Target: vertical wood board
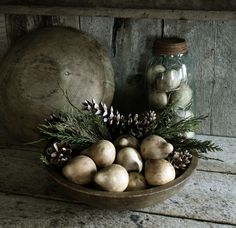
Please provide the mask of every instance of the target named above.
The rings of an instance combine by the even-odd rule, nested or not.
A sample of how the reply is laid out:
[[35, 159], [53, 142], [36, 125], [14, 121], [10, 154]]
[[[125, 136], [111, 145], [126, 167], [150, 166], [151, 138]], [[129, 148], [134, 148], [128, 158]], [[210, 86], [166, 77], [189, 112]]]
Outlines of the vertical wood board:
[[236, 136], [236, 118], [235, 97], [235, 82], [236, 72], [234, 63], [236, 59], [236, 50], [234, 44], [236, 40], [236, 22], [220, 22], [210, 21], [206, 22], [186, 21], [179, 21], [165, 20], [164, 27], [164, 36], [178, 36], [186, 39], [189, 47], [189, 58], [191, 63], [190, 72], [192, 75], [192, 86], [195, 92], [195, 115], [206, 115], [209, 117], [201, 124], [199, 133], [218, 135]]
[[116, 77], [116, 92], [114, 101], [114, 105], [122, 111], [127, 112], [138, 112], [146, 107], [146, 94], [144, 82], [145, 73], [146, 65], [152, 54], [152, 47], [154, 39], [161, 36], [161, 20], [141, 19], [137, 20], [133, 19], [120, 19], [118, 28], [115, 39], [115, 50], [114, 57]]
[[64, 26], [79, 29], [79, 16], [70, 16], [66, 17], [62, 16], [51, 16], [53, 17], [45, 16], [34, 16], [14, 15], [7, 15], [6, 18], [6, 27], [8, 35], [9, 42], [14, 42], [14, 40], [18, 39], [23, 35], [28, 33], [41, 27], [54, 26]]
[[236, 136], [236, 22], [228, 22], [220, 21], [214, 23], [215, 37], [216, 41], [215, 50], [215, 58], [214, 62], [215, 70], [214, 81], [214, 85], [212, 93], [211, 112], [211, 134], [218, 135]]
[[113, 28], [114, 18], [100, 17], [80, 17], [80, 29], [81, 31], [86, 33], [96, 39], [104, 48], [107, 52], [110, 58], [112, 57], [112, 38]]
[[0, 59], [2, 58], [7, 50], [8, 47], [7, 36], [6, 30], [5, 17], [4, 15], [0, 15]]

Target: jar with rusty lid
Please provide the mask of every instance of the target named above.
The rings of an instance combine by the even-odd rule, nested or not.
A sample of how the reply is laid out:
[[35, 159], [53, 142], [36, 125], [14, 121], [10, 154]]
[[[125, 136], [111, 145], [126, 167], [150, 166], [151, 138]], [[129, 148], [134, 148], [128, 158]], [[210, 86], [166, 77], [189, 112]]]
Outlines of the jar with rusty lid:
[[187, 54], [188, 50], [186, 40], [179, 38], [162, 38], [155, 41], [153, 49], [154, 55], [150, 60], [147, 67], [146, 72], [146, 79], [145, 77], [146, 84], [147, 98], [149, 109], [158, 111], [164, 109], [171, 101], [174, 106], [176, 111], [176, 116], [177, 120], [194, 116], [191, 110], [192, 104], [193, 91], [189, 85], [188, 82], [189, 75], [188, 70], [188, 58]]

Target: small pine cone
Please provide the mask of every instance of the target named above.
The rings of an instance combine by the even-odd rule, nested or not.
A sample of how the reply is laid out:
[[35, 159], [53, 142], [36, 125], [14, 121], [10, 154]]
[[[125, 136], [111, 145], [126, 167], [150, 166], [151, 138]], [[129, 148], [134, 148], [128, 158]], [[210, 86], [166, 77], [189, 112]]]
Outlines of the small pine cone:
[[175, 169], [180, 170], [185, 170], [187, 168], [191, 161], [192, 156], [189, 152], [185, 151], [187, 152], [180, 152], [174, 151], [173, 154], [172, 152], [168, 158], [168, 161], [173, 165]]
[[126, 118], [122, 115], [120, 114], [118, 110], [114, 110], [112, 106], [111, 105], [110, 110], [105, 104], [101, 102], [98, 104], [96, 103], [94, 99], [91, 102], [87, 100], [84, 103], [83, 101], [84, 109], [85, 110], [89, 111], [96, 115], [100, 116], [105, 124], [108, 128], [109, 130], [115, 138], [124, 133], [126, 129]]
[[64, 166], [71, 158], [72, 150], [66, 143], [62, 142], [54, 142], [48, 147], [46, 149], [44, 153], [45, 156], [49, 164], [51, 164], [60, 167]]
[[49, 114], [51, 115], [46, 119], [45, 120], [46, 123], [49, 124], [61, 123], [64, 122], [63, 118], [60, 113], [59, 115], [58, 113], [58, 115], [54, 113], [53, 114]]
[[157, 115], [155, 111], [150, 111], [152, 110], [141, 113], [140, 115], [136, 114], [133, 116], [130, 114], [128, 117], [128, 121], [129, 133], [133, 135], [138, 138], [143, 138], [155, 124], [156, 118], [157, 120]]

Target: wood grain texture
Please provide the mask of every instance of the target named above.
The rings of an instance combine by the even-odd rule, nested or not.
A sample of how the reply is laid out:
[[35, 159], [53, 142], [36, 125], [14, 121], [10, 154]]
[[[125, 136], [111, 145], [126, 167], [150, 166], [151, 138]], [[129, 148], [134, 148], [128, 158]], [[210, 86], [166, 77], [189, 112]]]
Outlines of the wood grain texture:
[[146, 94], [145, 90], [144, 79], [145, 71], [147, 63], [150, 58], [152, 54], [152, 48], [153, 42], [157, 36], [161, 36], [161, 20], [139, 19], [141, 20], [117, 19], [115, 27], [116, 31], [113, 38], [115, 41], [114, 50], [114, 60], [115, 64], [114, 66], [116, 74], [116, 83], [117, 87], [115, 92], [114, 105], [116, 107], [120, 110], [124, 112], [138, 112], [146, 107]]
[[97, 7], [87, 8], [79, 6], [65, 6], [50, 6], [50, 7], [43, 5], [38, 6], [36, 5], [32, 6], [24, 5], [0, 5], [0, 13], [9, 14], [34, 15], [59, 16], [58, 15], [72, 16], [76, 15], [85, 16], [95, 16], [125, 18], [150, 18], [163, 19], [190, 20], [236, 20], [236, 12], [231, 10], [232, 11], [225, 11], [219, 10], [215, 11], [197, 10], [185, 10], [155, 9], [151, 8], [149, 9], [145, 7], [144, 9], [130, 8], [111, 8]]
[[210, 140], [221, 147], [223, 150], [223, 152], [209, 152], [207, 155], [208, 157], [222, 160], [223, 162], [212, 160], [206, 160], [200, 159], [199, 162], [198, 169], [201, 170], [213, 172], [219, 172], [231, 174], [236, 174], [236, 159], [231, 159], [235, 157], [236, 139], [234, 138], [226, 137], [206, 136], [201, 135], [197, 135], [196, 138], [200, 140]]
[[3, 57], [7, 50], [8, 46], [7, 36], [6, 29], [5, 19], [5, 15], [1, 14], [0, 15], [0, 60]]
[[76, 7], [74, 6], [89, 7], [94, 7], [101, 8], [99, 7], [114, 8], [134, 8], [138, 9], [147, 8], [173, 9], [186, 9], [207, 10], [229, 10], [236, 9], [236, 4], [234, 0], [210, 0], [206, 1], [202, 0], [173, 0], [169, 2], [162, 0], [157, 1], [149, 0], [144, 1], [142, 0], [112, 0], [108, 1], [100, 0], [79, 0], [81, 1], [73, 0], [29, 0], [1, 0], [1, 4], [7, 4], [12, 5], [17, 4], [21, 5], [40, 6], [40, 5], [53, 6], [57, 5], [62, 6], [69, 6]]
[[236, 63], [236, 44], [235, 46], [236, 38], [236, 22], [223, 22], [214, 22], [215, 43], [214, 56], [214, 82], [212, 90], [212, 102], [210, 103], [211, 107], [211, 134], [223, 135], [232, 136], [236, 136]]
[[[195, 115], [206, 115], [210, 116], [211, 110], [211, 91], [213, 86], [214, 74], [214, 53], [215, 43], [214, 34], [212, 31], [212, 26], [213, 22], [206, 22], [184, 21], [180, 21], [164, 20], [164, 36], [167, 37], [176, 36], [181, 37], [186, 39], [189, 50], [189, 53], [188, 53], [191, 65], [189, 70], [189, 75], [190, 83], [192, 88], [195, 92], [194, 101]], [[199, 132], [201, 133], [210, 134], [210, 128], [211, 120], [212, 119], [208, 118], [201, 124]]]
[[[1, 14], [0, 15], [0, 61], [1, 61], [7, 51], [8, 47], [7, 33], [6, 30], [5, 15]], [[1, 118], [0, 119], [0, 135], [6, 135], [6, 132], [4, 130], [2, 126], [3, 124]]]
[[62, 16], [53, 16], [49, 17], [47, 16], [43, 16], [35, 15], [37, 16], [21, 15], [6, 15], [6, 28], [9, 42], [13, 42], [20, 37], [27, 33], [35, 30], [42, 27], [55, 26], [60, 26], [71, 27], [77, 29], [81, 28], [80, 27], [79, 20], [79, 16], [70, 16], [66, 17]]
[[186, 219], [156, 215], [131, 211], [101, 210], [87, 207], [87, 206], [51, 200], [47, 200], [36, 198], [0, 193], [1, 207], [5, 210], [1, 210], [0, 215], [0, 226], [7, 227], [38, 227], [42, 228], [47, 227], [82, 227], [86, 228], [95, 227], [122, 227], [126, 228], [149, 227], [173, 227], [180, 228], [185, 227], [208, 228], [214, 227], [217, 228], [224, 228], [231, 227], [228, 225], [218, 224], [210, 222], [205, 222], [188, 219]]
[[[236, 211], [236, 191], [233, 184], [236, 180], [236, 176], [234, 175], [227, 174], [228, 170], [224, 173], [225, 167], [228, 163], [230, 168], [231, 164], [227, 158], [224, 163], [215, 163], [215, 167], [206, 164], [210, 161], [206, 161], [205, 169], [208, 172], [202, 171], [197, 171], [191, 180], [182, 191], [163, 203], [143, 210], [142, 211], [159, 215], [169, 216], [194, 219], [204, 221], [210, 221], [236, 225], [235, 215]], [[2, 192], [18, 194], [70, 202], [75, 202], [69, 199], [61, 190], [49, 177], [45, 169], [42, 165], [39, 159], [39, 153], [34, 148], [31, 152], [28, 147], [28, 150], [6, 149], [7, 150], [1, 149], [0, 154], [2, 158], [2, 162], [0, 164], [0, 191]], [[217, 140], [220, 145], [224, 145], [223, 141], [229, 143], [234, 148], [236, 143], [236, 139], [230, 139], [220, 137], [214, 138], [204, 136], [200, 136], [203, 140], [210, 139]], [[217, 173], [215, 168], [217, 165], [219, 170], [223, 173]], [[231, 160], [235, 160], [235, 153], [232, 153]], [[223, 153], [229, 153], [226, 149]], [[222, 155], [222, 157], [226, 157], [229, 155]], [[199, 168], [204, 169], [204, 167]]]
[[179, 36], [186, 39], [189, 47], [189, 56], [192, 63], [192, 67], [190, 70], [193, 79], [192, 84], [195, 91], [195, 111], [196, 115], [207, 115], [208, 117], [201, 125], [199, 133], [202, 133], [214, 135], [219, 135], [236, 136], [236, 109], [234, 104], [235, 102], [236, 85], [235, 84], [236, 68], [234, 63], [236, 59], [236, 50], [234, 45], [236, 37], [236, 23], [217, 22], [213, 21], [207, 22], [185, 21], [175, 21], [165, 20], [164, 27], [164, 36]]
[[112, 57], [112, 40], [113, 28], [114, 18], [100, 17], [82, 17], [81, 15], [80, 20], [80, 27], [81, 31], [86, 33], [95, 38], [105, 49], [110, 57]]

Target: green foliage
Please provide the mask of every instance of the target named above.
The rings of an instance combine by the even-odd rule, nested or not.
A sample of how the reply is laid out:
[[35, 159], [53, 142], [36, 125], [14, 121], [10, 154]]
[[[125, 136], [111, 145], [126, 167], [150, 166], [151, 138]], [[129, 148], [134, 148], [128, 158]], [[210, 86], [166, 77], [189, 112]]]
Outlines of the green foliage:
[[[212, 159], [212, 158], [207, 157], [204, 155], [202, 154], [206, 154], [208, 152], [217, 152], [222, 151], [222, 147], [221, 149], [218, 145], [216, 145], [211, 141], [208, 140], [204, 141], [199, 140], [195, 139], [189, 139], [181, 137], [174, 137], [176, 138], [171, 138], [167, 141], [169, 142], [174, 146], [175, 150], [181, 152], [186, 151], [195, 156], [200, 158], [207, 159]], [[220, 160], [218, 159], [214, 159], [215, 160]]]
[[109, 133], [107, 129], [99, 117], [91, 114], [85, 113], [80, 110], [72, 108], [73, 109], [60, 113], [61, 121], [54, 122], [52, 123], [48, 122], [40, 125], [38, 129], [42, 133], [43, 137], [50, 141], [53, 140], [58, 140], [63, 141], [69, 144], [72, 148], [83, 149], [96, 142], [102, 139], [110, 139]]
[[[62, 141], [68, 144], [73, 149], [83, 150], [92, 144], [102, 139], [111, 140], [117, 137], [117, 132], [124, 134], [132, 134], [140, 140], [140, 141], [148, 135], [155, 134], [164, 138], [174, 146], [175, 151], [182, 152], [187, 152], [198, 157], [206, 159], [211, 159], [203, 155], [208, 152], [222, 151], [221, 148], [210, 141], [202, 141], [195, 139], [188, 139], [183, 137], [184, 133], [189, 132], [194, 132], [198, 129], [199, 125], [206, 117], [203, 116], [186, 118], [179, 121], [176, 120], [176, 108], [173, 102], [168, 105], [165, 109], [159, 112], [149, 111], [139, 114], [134, 114], [127, 116], [122, 115], [117, 111], [113, 113], [113, 107], [109, 110], [103, 108], [103, 106], [91, 103], [92, 105], [96, 105], [89, 110], [83, 111], [73, 105], [69, 99], [66, 93], [64, 94], [72, 108], [57, 115], [55, 115], [45, 123], [40, 125], [39, 129], [44, 139], [51, 141]], [[96, 112], [92, 109], [96, 107]], [[109, 121], [106, 120], [110, 117]], [[99, 115], [95, 113], [100, 113]]]
[[203, 116], [199, 116], [201, 117], [194, 117], [183, 119], [179, 121], [176, 122], [172, 120], [167, 124], [160, 124], [154, 129], [152, 133], [155, 134], [156, 134], [166, 139], [170, 139], [173, 138], [178, 137], [186, 132], [194, 132], [198, 129], [199, 125], [203, 119], [207, 118]]

